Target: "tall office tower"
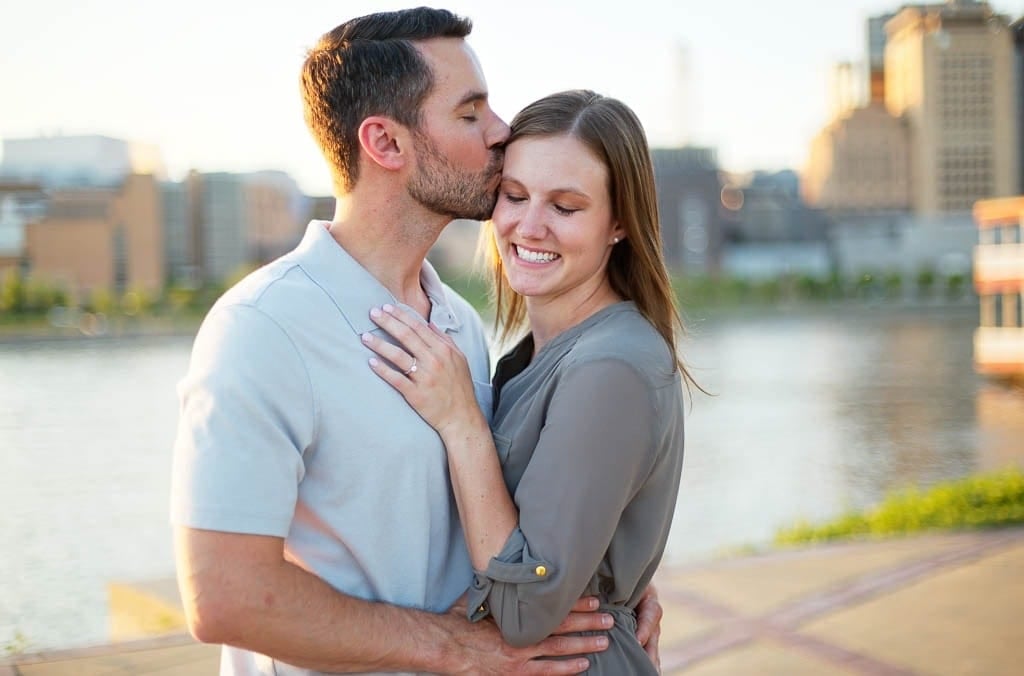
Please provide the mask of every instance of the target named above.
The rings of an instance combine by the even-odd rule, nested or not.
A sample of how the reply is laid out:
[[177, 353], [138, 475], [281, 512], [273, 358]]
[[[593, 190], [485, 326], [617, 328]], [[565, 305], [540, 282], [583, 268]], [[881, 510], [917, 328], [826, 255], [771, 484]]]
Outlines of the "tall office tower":
[[159, 179], [167, 175], [159, 149], [155, 145], [98, 135], [50, 136], [3, 140], [3, 159], [0, 163], [0, 176], [38, 182], [48, 187], [110, 186], [119, 184], [130, 174], [152, 174]]
[[895, 15], [891, 13], [881, 15], [869, 18], [867, 27], [868, 85], [869, 103], [884, 102], [885, 97], [884, 76], [884, 56], [886, 40], [885, 24]]
[[671, 142], [678, 147], [683, 147], [691, 143], [695, 124], [694, 115], [697, 104], [695, 100], [695, 90], [692, 84], [689, 49], [682, 43], [678, 43], [675, 47], [673, 54], [673, 74], [674, 78], [671, 89], [671, 103], [672, 127], [669, 131]]
[[904, 121], [889, 115], [881, 103], [875, 102], [865, 106], [853, 109], [834, 119], [814, 137], [802, 176], [801, 187], [802, 196], [808, 205], [836, 212], [855, 211], [877, 213], [903, 212], [909, 208], [908, 133]]
[[833, 64], [830, 74], [829, 90], [830, 102], [830, 119], [835, 120], [868, 103], [862, 65], [854, 62], [844, 61]]
[[1016, 117], [1013, 40], [1007, 17], [995, 14], [987, 3], [952, 0], [943, 5], [906, 5], [885, 25], [887, 37], [885, 52], [885, 104], [891, 114], [906, 117], [910, 134], [911, 203], [914, 212], [924, 215], [970, 210], [975, 200], [1014, 195], [1018, 188], [1019, 145]]
[[[185, 237], [187, 242], [171, 245], [171, 271], [199, 281], [223, 282], [237, 275], [248, 267], [266, 262], [282, 254], [297, 244], [303, 233], [306, 205], [295, 181], [285, 173], [278, 171], [261, 171], [246, 173], [191, 173], [186, 185], [177, 191], [182, 194], [184, 214], [175, 213], [173, 204], [165, 212], [168, 228], [176, 230], [172, 237]], [[165, 187], [164, 194], [170, 198], [176, 197], [171, 189]]]
[[722, 185], [716, 151], [712, 148], [688, 146], [680, 148], [651, 148], [651, 154], [657, 188], [658, 209], [661, 217], [662, 238], [666, 262], [672, 270], [685, 270], [689, 273], [713, 273], [717, 271], [722, 254]]
[[1024, 195], [1024, 17], [1020, 17], [1011, 26], [1014, 40], [1015, 58], [1015, 75], [1017, 98], [1015, 118], [1017, 122], [1017, 134], [1019, 146], [1018, 163], [1018, 194]]

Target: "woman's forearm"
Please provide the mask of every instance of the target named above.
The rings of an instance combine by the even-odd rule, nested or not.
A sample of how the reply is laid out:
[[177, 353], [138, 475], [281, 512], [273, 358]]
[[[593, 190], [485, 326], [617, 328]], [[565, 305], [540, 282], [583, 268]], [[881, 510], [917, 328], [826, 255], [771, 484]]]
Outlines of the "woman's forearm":
[[449, 425], [441, 435], [446, 447], [452, 485], [473, 566], [478, 571], [485, 571], [491, 559], [500, 552], [518, 523], [518, 512], [507, 490], [490, 430], [482, 415], [474, 415], [456, 424]]

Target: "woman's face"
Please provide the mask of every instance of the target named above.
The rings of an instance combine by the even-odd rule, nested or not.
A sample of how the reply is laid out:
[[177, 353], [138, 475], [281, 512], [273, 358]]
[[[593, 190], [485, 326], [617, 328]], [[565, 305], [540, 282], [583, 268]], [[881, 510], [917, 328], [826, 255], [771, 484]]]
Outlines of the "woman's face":
[[586, 146], [570, 135], [542, 137], [523, 137], [507, 146], [501, 185], [492, 218], [496, 242], [511, 289], [531, 299], [565, 302], [565, 308], [576, 308], [608, 287], [606, 268], [614, 237], [624, 237], [623, 231], [613, 219], [607, 168]]

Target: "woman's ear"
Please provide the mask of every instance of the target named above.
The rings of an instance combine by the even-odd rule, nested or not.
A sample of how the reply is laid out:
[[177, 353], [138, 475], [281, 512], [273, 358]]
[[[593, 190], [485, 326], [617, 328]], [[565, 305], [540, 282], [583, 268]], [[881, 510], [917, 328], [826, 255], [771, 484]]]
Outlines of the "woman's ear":
[[358, 137], [362, 155], [384, 169], [394, 171], [400, 170], [408, 160], [408, 155], [405, 151], [407, 135], [404, 126], [398, 124], [389, 118], [381, 116], [372, 116], [363, 120], [358, 131]]
[[617, 223], [616, 222], [613, 226], [611, 234], [611, 246], [617, 244], [625, 239], [626, 239], [626, 233], [624, 228]]

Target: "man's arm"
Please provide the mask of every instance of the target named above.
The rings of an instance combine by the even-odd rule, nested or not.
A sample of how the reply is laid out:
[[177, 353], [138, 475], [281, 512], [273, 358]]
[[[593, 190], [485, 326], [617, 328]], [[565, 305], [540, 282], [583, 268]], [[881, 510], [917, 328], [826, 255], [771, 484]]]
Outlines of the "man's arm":
[[[606, 636], [553, 636], [532, 647], [514, 649], [504, 644], [496, 627], [490, 622], [470, 623], [458, 611], [440, 614], [361, 600], [339, 593], [320, 579], [285, 560], [281, 538], [227, 533], [178, 527], [175, 532], [178, 581], [190, 631], [197, 640], [209, 643], [222, 643], [261, 653], [290, 664], [320, 671], [347, 672], [370, 671], [421, 671], [456, 674], [576, 674], [588, 668], [586, 659], [546, 660], [535, 658], [579, 655], [607, 648]], [[574, 628], [580, 628], [580, 618], [576, 616]], [[594, 614], [594, 623], [600, 623], [601, 615]]]

